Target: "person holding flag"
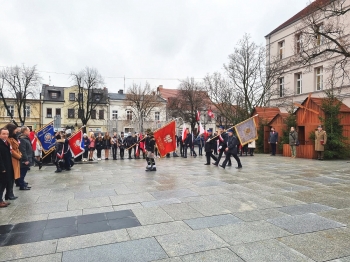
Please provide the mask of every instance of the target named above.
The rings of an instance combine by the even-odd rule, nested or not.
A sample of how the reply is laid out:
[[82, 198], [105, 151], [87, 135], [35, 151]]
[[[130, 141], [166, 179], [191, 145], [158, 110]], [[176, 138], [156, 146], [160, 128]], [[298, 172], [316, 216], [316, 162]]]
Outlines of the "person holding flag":
[[216, 139], [212, 139], [212, 131], [210, 128], [208, 131], [207, 129], [208, 136], [205, 143], [206, 160], [206, 164], [204, 165], [210, 165], [210, 158], [213, 158], [216, 162], [217, 160], [217, 159], [213, 154], [214, 147], [216, 147]]
[[147, 163], [146, 171], [156, 171], [155, 154], [154, 156], [155, 150], [155, 144], [156, 144], [153, 132], [149, 129], [147, 131], [147, 136], [145, 140], [146, 155], [146, 159]]
[[[220, 126], [219, 129], [218, 133], [219, 147], [219, 153], [217, 159], [217, 161], [213, 163], [213, 165], [218, 166], [221, 158], [227, 147], [227, 137], [228, 135], [225, 131], [223, 126]], [[232, 165], [231, 160], [229, 157], [228, 162], [228, 166], [230, 166]]]
[[234, 136], [232, 128], [227, 131], [228, 133], [228, 135], [226, 140], [227, 146], [225, 149], [226, 155], [226, 157], [222, 165], [220, 165], [221, 167], [225, 169], [226, 165], [230, 159], [231, 155], [234, 157], [237, 162], [238, 166], [236, 169], [241, 169], [242, 167], [242, 165], [239, 158], [237, 154], [237, 147], [239, 143], [239, 142], [236, 136]]

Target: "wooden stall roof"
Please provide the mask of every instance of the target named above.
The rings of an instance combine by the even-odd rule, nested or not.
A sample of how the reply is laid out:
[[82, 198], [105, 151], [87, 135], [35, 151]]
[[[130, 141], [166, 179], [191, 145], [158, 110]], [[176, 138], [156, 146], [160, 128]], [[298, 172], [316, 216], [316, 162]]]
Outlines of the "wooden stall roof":
[[269, 125], [270, 125], [280, 116], [283, 120], [287, 118], [289, 115], [289, 113], [278, 113], [278, 114], [274, 116], [268, 124]]
[[252, 116], [258, 114], [258, 118], [261, 119], [266, 120], [268, 124], [277, 114], [281, 113], [280, 109], [277, 107], [255, 107], [251, 115]]
[[[343, 103], [341, 101], [340, 112], [345, 113], [350, 113], [350, 108]], [[316, 104], [321, 108], [322, 104], [323, 98], [315, 98], [311, 97], [311, 101], [312, 101]], [[303, 104], [306, 102], [307, 98], [303, 101], [302, 105]]]

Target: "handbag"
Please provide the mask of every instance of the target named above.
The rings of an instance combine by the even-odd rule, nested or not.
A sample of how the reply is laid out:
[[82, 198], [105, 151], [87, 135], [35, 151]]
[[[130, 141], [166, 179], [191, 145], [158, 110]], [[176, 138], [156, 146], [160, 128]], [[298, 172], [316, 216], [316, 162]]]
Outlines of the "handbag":
[[299, 146], [300, 144], [299, 140], [297, 140], [296, 139], [295, 146]]

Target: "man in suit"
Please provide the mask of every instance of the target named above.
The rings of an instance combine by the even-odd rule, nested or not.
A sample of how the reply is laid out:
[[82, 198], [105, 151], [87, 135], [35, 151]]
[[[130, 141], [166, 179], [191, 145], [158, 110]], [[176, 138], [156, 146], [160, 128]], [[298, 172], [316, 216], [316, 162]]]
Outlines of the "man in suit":
[[120, 151], [120, 157], [122, 161], [124, 158], [124, 152], [126, 145], [126, 140], [124, 136], [124, 132], [121, 132], [121, 135], [119, 139], [118, 140], [119, 147]]
[[5, 128], [1, 128], [0, 131], [0, 208], [8, 207], [7, 206], [11, 204], [3, 201], [3, 194], [8, 182], [14, 177], [14, 172], [12, 164], [12, 160], [11, 149], [9, 144], [7, 140], [9, 135], [9, 131]]
[[277, 133], [273, 127], [272, 126], [271, 131], [269, 137], [268, 142], [271, 146], [271, 151], [272, 151], [271, 155], [274, 156], [276, 155], [276, 149], [278, 141], [278, 131]]
[[226, 139], [227, 147], [225, 148], [226, 156], [226, 157], [221, 167], [225, 169], [226, 165], [230, 159], [231, 155], [234, 157], [237, 162], [238, 166], [237, 165], [236, 169], [241, 169], [242, 167], [242, 165], [239, 158], [237, 154], [238, 152], [237, 147], [239, 143], [237, 138], [233, 135], [233, 131], [234, 130], [230, 129], [226, 132], [228, 132], [228, 135]]
[[19, 182], [20, 190], [30, 190], [30, 187], [28, 187], [24, 180], [27, 173], [30, 167], [33, 163], [34, 152], [33, 152], [30, 140], [29, 138], [30, 130], [28, 127], [24, 126], [21, 129], [20, 142], [20, 146], [19, 148], [21, 152], [22, 156], [20, 171], [20, 175]]
[[212, 131], [210, 128], [208, 131], [207, 129], [208, 136], [205, 143], [206, 160], [206, 164], [204, 165], [210, 165], [210, 158], [213, 158], [215, 162], [216, 160], [217, 162], [217, 158], [213, 155], [214, 148], [217, 147], [216, 139], [213, 139], [212, 141], [213, 136], [212, 135]]
[[317, 131], [315, 131], [315, 151], [317, 152], [317, 156], [318, 160], [323, 160], [324, 156], [325, 145], [327, 141], [327, 137], [326, 130], [325, 132], [322, 128], [322, 125], [319, 125]]
[[[220, 125], [218, 133], [219, 135], [219, 154], [216, 162], [213, 163], [213, 165], [218, 166], [219, 163], [222, 156], [224, 152], [227, 147], [227, 139], [228, 133], [224, 133], [224, 127]], [[230, 166], [232, 165], [230, 157], [228, 161], [228, 166]]]
[[131, 155], [132, 151], [132, 147], [131, 149], [130, 147], [134, 145], [134, 137], [133, 137], [131, 132], [129, 132], [127, 137], [126, 138], [126, 147], [130, 149], [128, 149], [128, 159], [132, 159]]

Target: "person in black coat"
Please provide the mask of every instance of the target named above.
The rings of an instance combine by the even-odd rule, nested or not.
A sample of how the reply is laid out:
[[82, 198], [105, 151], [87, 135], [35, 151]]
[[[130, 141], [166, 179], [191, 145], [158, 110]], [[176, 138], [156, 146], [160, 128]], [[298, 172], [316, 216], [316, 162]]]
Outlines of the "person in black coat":
[[274, 156], [276, 155], [276, 149], [278, 141], [278, 131], [277, 133], [273, 127], [272, 126], [269, 136], [268, 142], [271, 146], [271, 155]]
[[104, 147], [104, 141], [101, 133], [99, 133], [98, 136], [95, 141], [95, 145], [97, 152], [97, 160], [100, 161], [101, 159], [101, 154], [102, 150]]
[[147, 136], [145, 140], [146, 158], [147, 164], [146, 171], [156, 171], [155, 154], [155, 144], [156, 146], [154, 135], [152, 131], [151, 130], [147, 130]]
[[[184, 142], [184, 150], [183, 157], [186, 158], [187, 158], [187, 153], [189, 147], [191, 151], [192, 143], [192, 136], [189, 132], [188, 130], [187, 135]], [[191, 152], [192, 154], [192, 151]]]
[[238, 169], [242, 168], [242, 165], [239, 158], [237, 154], [237, 147], [239, 143], [237, 137], [236, 138], [233, 134], [233, 130], [231, 129], [229, 130], [228, 131], [227, 142], [227, 146], [225, 150], [226, 154], [226, 157], [222, 165], [219, 165], [225, 169], [226, 165], [230, 159], [231, 155], [234, 157], [237, 162], [238, 166], [239, 167], [235, 167]]
[[10, 146], [8, 142], [7, 141], [9, 135], [9, 131], [5, 128], [1, 128], [0, 131], [0, 208], [8, 207], [7, 206], [11, 203], [7, 203], [3, 201], [3, 194], [8, 182], [14, 177], [12, 162], [12, 158]]
[[84, 146], [83, 161], [85, 161], [86, 162], [88, 157], [89, 149], [90, 141], [86, 133], [84, 133], [83, 136]]
[[208, 131], [207, 129], [208, 136], [205, 142], [206, 161], [206, 163], [205, 165], [210, 165], [210, 158], [212, 158], [216, 161], [217, 161], [217, 157], [213, 155], [214, 148], [218, 145], [217, 144], [216, 139], [211, 139], [213, 138], [212, 134], [212, 130], [210, 128]]
[[[226, 142], [228, 137], [228, 133], [224, 133], [224, 128], [225, 127], [221, 126], [219, 128], [219, 138], [218, 136], [219, 142], [219, 154], [217, 160], [213, 165], [218, 166], [221, 158], [227, 147], [227, 143]], [[231, 160], [230, 158], [227, 165], [230, 166], [232, 165]]]
[[126, 140], [124, 136], [124, 132], [121, 132], [121, 135], [119, 139], [118, 140], [118, 144], [120, 151], [120, 157], [123, 161], [124, 157], [124, 153], [126, 145]]
[[178, 137], [178, 141], [180, 150], [180, 156], [183, 157], [183, 149], [184, 147], [182, 135]]
[[128, 159], [132, 159], [131, 155], [132, 151], [132, 148], [129, 148], [130, 147], [133, 145], [134, 145], [134, 139], [131, 133], [132, 132], [129, 132], [127, 137], [126, 140], [126, 147], [130, 149], [128, 149]]
[[29, 169], [33, 164], [34, 153], [32, 147], [31, 142], [29, 138], [30, 130], [28, 127], [24, 126], [21, 129], [21, 134], [19, 138], [20, 140], [20, 144], [19, 148], [22, 155], [20, 170], [20, 174], [19, 183], [20, 190], [30, 190], [30, 187], [28, 187], [24, 180], [27, 173]]
[[[117, 134], [115, 131], [112, 138], [111, 137], [111, 142], [112, 152], [113, 160], [117, 160], [117, 155], [118, 143], [118, 139]], [[97, 146], [96, 147], [97, 149]]]

